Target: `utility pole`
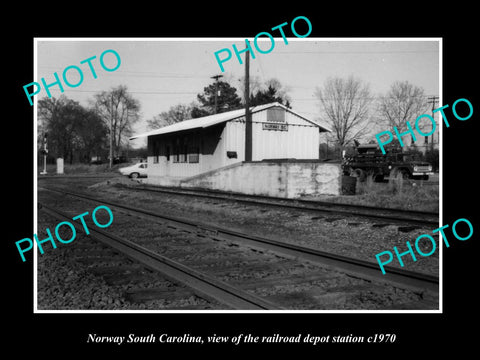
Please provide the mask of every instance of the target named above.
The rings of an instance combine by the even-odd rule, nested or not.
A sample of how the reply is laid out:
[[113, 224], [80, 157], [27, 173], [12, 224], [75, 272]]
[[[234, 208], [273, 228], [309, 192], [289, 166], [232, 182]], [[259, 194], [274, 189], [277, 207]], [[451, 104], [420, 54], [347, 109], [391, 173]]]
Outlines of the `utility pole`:
[[47, 139], [48, 133], [45, 132], [43, 138], [43, 148], [41, 152], [43, 155], [43, 171], [39, 173], [42, 175], [43, 175], [47, 174], [46, 165], [47, 157], [48, 153], [47, 144]]
[[428, 97], [428, 104], [432, 104], [432, 116], [434, 113], [435, 108], [437, 101], [438, 103], [439, 97], [437, 96], [430, 96], [432, 97]]
[[110, 124], [109, 135], [110, 133], [109, 140], [109, 167], [111, 170], [113, 163], [113, 136], [112, 132], [113, 126], [113, 119], [110, 119]]
[[113, 93], [111, 94], [110, 113], [110, 127], [109, 131], [110, 135], [109, 142], [109, 169], [111, 169], [113, 164], [113, 133], [112, 135], [113, 127]]
[[248, 50], [245, 53], [245, 95], [244, 93], [245, 99], [245, 117], [246, 121], [245, 126], [245, 161], [252, 161], [252, 124], [250, 111], [249, 106], [250, 108], [249, 93], [249, 62], [250, 54]]
[[[435, 119], [434, 112], [434, 111], [436, 108], [436, 103], [438, 102], [439, 98], [438, 96], [432, 96], [428, 97], [428, 104], [432, 104], [432, 117], [436, 123]], [[434, 134], [432, 134], [431, 149], [432, 151], [434, 148]], [[440, 134], [439, 130], [438, 133], [438, 137], [439, 139]]]
[[216, 115], [217, 111], [217, 105], [218, 87], [218, 79], [221, 77], [223, 77], [223, 75], [216, 75], [211, 77], [213, 79], [215, 79], [215, 112], [214, 112]]

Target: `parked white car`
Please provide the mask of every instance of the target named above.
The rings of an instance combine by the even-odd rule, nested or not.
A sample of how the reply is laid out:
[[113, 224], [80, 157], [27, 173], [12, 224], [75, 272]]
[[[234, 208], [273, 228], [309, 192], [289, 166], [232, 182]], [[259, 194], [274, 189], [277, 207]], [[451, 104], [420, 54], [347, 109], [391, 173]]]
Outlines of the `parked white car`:
[[147, 163], [137, 163], [137, 164], [119, 169], [119, 172], [123, 175], [129, 176], [131, 178], [146, 177], [147, 175]]

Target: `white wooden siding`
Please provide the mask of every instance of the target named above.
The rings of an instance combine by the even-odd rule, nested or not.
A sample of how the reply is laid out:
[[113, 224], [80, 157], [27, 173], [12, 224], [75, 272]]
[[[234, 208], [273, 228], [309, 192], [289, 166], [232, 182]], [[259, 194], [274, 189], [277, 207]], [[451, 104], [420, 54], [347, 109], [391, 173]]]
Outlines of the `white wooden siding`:
[[[267, 109], [256, 113], [252, 114], [252, 161], [259, 161], [266, 159], [291, 158], [302, 159], [318, 159], [320, 138], [319, 128], [300, 117], [287, 111], [285, 118], [289, 131], [269, 130], [263, 130], [262, 123], [267, 123]], [[173, 163], [173, 152], [168, 163], [165, 156], [159, 156], [158, 163], [153, 164], [153, 156], [148, 156], [148, 173], [152, 176], [187, 177], [196, 175], [239, 162], [244, 161], [245, 149], [245, 117], [226, 122], [226, 125], [221, 132], [204, 132], [202, 141], [210, 146], [214, 146], [213, 154], [206, 154], [200, 145], [199, 163]], [[227, 158], [227, 151], [237, 152], [237, 158]]]
[[[270, 130], [263, 130], [262, 123], [266, 123], [267, 118], [266, 111], [262, 111], [252, 115], [252, 161], [259, 161], [265, 159], [285, 158], [308, 159], [318, 159], [319, 155], [320, 134], [319, 129], [309, 122], [295, 115], [288, 112], [286, 114], [286, 124], [288, 124], [288, 131]], [[237, 151], [238, 159], [227, 159], [228, 164], [244, 160], [245, 144], [245, 118], [240, 119], [228, 122], [226, 127], [227, 145], [226, 151]]]

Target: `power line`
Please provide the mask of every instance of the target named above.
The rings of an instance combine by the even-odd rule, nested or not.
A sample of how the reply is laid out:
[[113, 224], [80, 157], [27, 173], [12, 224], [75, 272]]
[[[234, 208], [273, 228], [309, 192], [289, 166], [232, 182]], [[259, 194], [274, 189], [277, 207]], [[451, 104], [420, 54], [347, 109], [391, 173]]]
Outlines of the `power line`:
[[[182, 91], [177, 92], [173, 92], [165, 91], [167, 92], [159, 91], [140, 91], [128, 90], [129, 93], [136, 94], [150, 94], [171, 95], [190, 95], [195, 94], [195, 95], [199, 92], [180, 92]], [[71, 90], [69, 89], [63, 92], [77, 92], [94, 93], [98, 93], [106, 90]], [[53, 88], [54, 89], [49, 89], [50, 91], [54, 90], [55, 91], [59, 91], [59, 89]]]
[[[109, 76], [131, 76], [148, 77], [171, 78], [206, 78], [209, 76], [207, 75], [190, 74], [184, 73], [186, 74], [180, 73], [175, 74], [169, 73], [163, 73], [143, 71], [138, 71], [120, 70], [113, 73], [109, 74]], [[36, 67], [39, 69], [51, 69], [60, 71], [57, 67], [44, 65], [40, 65]], [[144, 76], [138, 76], [142, 74]]]
[[262, 75], [263, 81], [264, 83], [266, 80], [266, 78], [262, 64], [261, 57], [259, 57], [258, 60], [258, 64]]
[[[369, 97], [355, 97], [355, 99], [362, 100], [366, 100], [385, 99], [398, 99], [395, 97], [375, 96], [371, 96]], [[311, 97], [313, 98], [292, 98], [292, 100], [303, 101], [320, 101], [320, 99], [316, 97], [315, 98]], [[437, 98], [438, 100], [438, 96], [428, 95], [424, 95], [426, 96], [409, 96], [407, 97], [416, 98], [425, 98], [430, 99], [432, 96]], [[324, 98], [324, 100], [335, 100], [337, 99], [331, 98]], [[429, 104], [431, 103], [430, 101]]]
[[439, 96], [429, 96], [428, 99], [428, 104], [432, 104], [432, 113], [435, 109], [435, 106], [439, 99]]
[[[157, 95], [197, 95], [199, 92], [185, 91], [144, 91], [128, 90], [128, 92], [134, 94]], [[73, 90], [69, 89], [63, 92], [65, 93], [70, 92], [97, 93], [99, 93], [106, 90], [81, 90], [77, 89]], [[358, 97], [355, 99], [364, 100], [371, 100], [387, 98], [388, 99], [396, 99], [396, 97], [371, 96], [369, 97]], [[292, 101], [320, 101], [320, 99], [316, 97], [309, 98], [291, 98]], [[437, 102], [439, 97], [435, 95], [420, 96], [429, 100], [428, 104], [432, 104], [432, 98], [436, 99], [434, 104]], [[53, 88], [49, 91], [61, 91], [57, 88]], [[325, 98], [325, 100], [336, 100], [333, 98]], [[420, 97], [418, 96], [411, 96], [414, 97]]]
[[418, 51], [414, 50], [406, 50], [404, 51], [401, 50], [397, 51], [297, 51], [293, 52], [281, 51], [277, 51], [276, 53], [296, 55], [297, 54], [389, 54], [410, 53], [439, 53], [439, 51], [433, 50], [422, 50]]

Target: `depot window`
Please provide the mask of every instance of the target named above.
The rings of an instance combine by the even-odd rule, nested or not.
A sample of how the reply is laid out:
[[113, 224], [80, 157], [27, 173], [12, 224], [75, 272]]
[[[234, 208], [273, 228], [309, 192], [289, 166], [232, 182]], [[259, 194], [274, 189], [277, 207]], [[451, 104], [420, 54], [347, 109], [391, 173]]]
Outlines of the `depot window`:
[[[198, 145], [198, 141], [193, 137], [180, 137], [175, 140], [173, 147], [173, 163], [199, 163], [200, 148]], [[169, 159], [170, 155], [168, 147], [167, 150], [167, 160]]]
[[190, 163], [199, 163], [199, 147], [191, 147], [189, 148], [188, 161]]
[[180, 148], [179, 146], [175, 146], [173, 152], [173, 162], [175, 163], [179, 163], [183, 162], [181, 161], [182, 157], [180, 153], [181, 153]]
[[153, 146], [153, 163], [157, 163], [159, 162], [160, 150], [160, 145], [159, 141], [154, 141]]
[[182, 149], [183, 151], [182, 162], [188, 162], [188, 139], [186, 136], [183, 141], [183, 145]]
[[178, 138], [176, 138], [173, 147], [173, 163], [179, 163], [180, 161], [180, 139]]
[[173, 162], [176, 163], [187, 163], [188, 161], [188, 144], [189, 142], [187, 137], [178, 137], [175, 141], [175, 143], [173, 149]]

